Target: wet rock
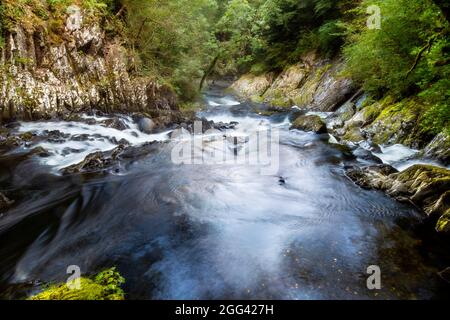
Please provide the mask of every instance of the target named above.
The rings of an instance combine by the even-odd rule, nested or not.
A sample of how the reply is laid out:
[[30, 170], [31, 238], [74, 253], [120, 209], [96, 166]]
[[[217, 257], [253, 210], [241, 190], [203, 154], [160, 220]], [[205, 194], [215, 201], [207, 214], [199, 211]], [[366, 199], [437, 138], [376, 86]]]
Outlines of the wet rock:
[[450, 209], [448, 209], [439, 219], [436, 225], [436, 230], [437, 232], [448, 233], [450, 232]]
[[346, 170], [346, 175], [353, 181], [361, 187], [365, 189], [384, 189], [386, 184], [389, 180], [388, 176], [391, 174], [396, 174], [397, 170], [391, 166], [383, 164], [379, 165], [370, 166], [362, 168], [357, 167], [353, 167]]
[[155, 131], [156, 126], [155, 122], [152, 119], [143, 117], [145, 118], [143, 118], [139, 119], [138, 123], [138, 127], [141, 132], [149, 134], [153, 133], [154, 129]]
[[304, 131], [308, 131], [318, 133], [318, 134], [327, 133], [327, 128], [325, 123], [319, 116], [313, 115], [309, 115], [311, 116], [301, 116], [296, 119], [292, 125], [290, 129], [295, 129]]
[[358, 127], [353, 127], [349, 129], [348, 129], [342, 137], [343, 140], [351, 142], [358, 143], [365, 140], [366, 137], [365, 136], [361, 129]]
[[23, 141], [19, 138], [21, 137], [13, 136], [8, 136], [1, 140], [0, 141], [0, 150], [7, 151], [11, 150], [18, 147], [22, 144]]
[[235, 129], [236, 125], [238, 125], [238, 122], [232, 122], [228, 123], [218, 122], [219, 123], [214, 123], [213, 127], [218, 130], [221, 131]]
[[116, 161], [125, 148], [125, 147], [121, 145], [116, 148], [110, 151], [104, 152], [96, 152], [88, 155], [83, 161], [79, 163], [65, 168], [61, 170], [63, 174], [70, 174], [102, 171], [103, 170], [110, 168], [117, 163]]
[[150, 154], [158, 152], [163, 144], [167, 142], [152, 141], [139, 146], [134, 146], [126, 147], [123, 151], [118, 154], [116, 158], [119, 160], [126, 160], [135, 161], [139, 159], [147, 156]]
[[38, 146], [40, 147], [36, 147], [31, 150], [31, 154], [41, 157], [47, 157], [51, 156], [51, 153], [47, 150], [45, 148]]
[[7, 198], [4, 194], [0, 192], [0, 212], [3, 212], [10, 208], [14, 203], [14, 201]]
[[63, 143], [71, 136], [68, 134], [66, 134], [58, 130], [54, 130], [50, 131], [46, 130], [42, 133], [47, 137], [47, 141], [53, 143]]
[[178, 139], [187, 138], [191, 136], [191, 133], [186, 129], [182, 127], [176, 129], [169, 134], [170, 139]]
[[68, 147], [67, 147], [62, 150], [62, 155], [66, 156], [67, 155], [74, 153], [79, 153], [83, 151], [81, 150]]
[[377, 144], [369, 140], [367, 140], [359, 143], [359, 145], [363, 148], [372, 152], [378, 153], [382, 153], [381, 147]]
[[356, 107], [353, 103], [349, 102], [342, 106], [327, 119], [327, 125], [332, 129], [343, 127], [346, 121], [350, 120], [355, 114], [356, 112]]
[[373, 166], [362, 168], [351, 168], [346, 171], [347, 176], [363, 188], [384, 190], [387, 194], [400, 201], [409, 202], [422, 209], [429, 217], [437, 217], [438, 221], [435, 229], [440, 232], [446, 232], [450, 231], [450, 204], [450, 170], [429, 165], [415, 165], [401, 172], [395, 173], [389, 166], [384, 165], [380, 166]]
[[445, 133], [440, 133], [425, 147], [424, 152], [424, 156], [441, 161], [446, 166], [450, 165], [450, 136]]
[[289, 115], [289, 121], [294, 122], [298, 117], [306, 115], [306, 113], [309, 111], [306, 109], [301, 109], [297, 107], [293, 107], [291, 110], [291, 113]]
[[89, 134], [80, 134], [78, 135], [74, 135], [70, 137], [70, 140], [75, 141], [83, 142], [84, 141], [93, 140], [91, 139]]
[[102, 125], [109, 128], [114, 128], [114, 129], [122, 131], [128, 129], [128, 128], [122, 120], [116, 117], [110, 119], [102, 121], [101, 124]]
[[446, 282], [450, 283], [450, 267], [447, 268], [438, 273], [440, 277], [446, 281]]
[[28, 142], [32, 140], [34, 136], [32, 132], [27, 132], [20, 134], [20, 136], [19, 136], [21, 140], [26, 141]]
[[353, 151], [353, 154], [359, 159], [366, 161], [375, 163], [382, 164], [383, 162], [381, 159], [374, 155], [369, 151], [365, 149], [361, 148], [357, 148], [357, 149]]

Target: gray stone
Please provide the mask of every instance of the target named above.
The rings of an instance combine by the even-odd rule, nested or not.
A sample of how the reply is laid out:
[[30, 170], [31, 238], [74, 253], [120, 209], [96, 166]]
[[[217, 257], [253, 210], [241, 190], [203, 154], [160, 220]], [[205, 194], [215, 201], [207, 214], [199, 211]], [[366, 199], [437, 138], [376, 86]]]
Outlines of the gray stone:
[[147, 118], [141, 118], [138, 123], [138, 127], [141, 132], [149, 134], [153, 133], [154, 129], [155, 131], [156, 126], [155, 122], [151, 119]]

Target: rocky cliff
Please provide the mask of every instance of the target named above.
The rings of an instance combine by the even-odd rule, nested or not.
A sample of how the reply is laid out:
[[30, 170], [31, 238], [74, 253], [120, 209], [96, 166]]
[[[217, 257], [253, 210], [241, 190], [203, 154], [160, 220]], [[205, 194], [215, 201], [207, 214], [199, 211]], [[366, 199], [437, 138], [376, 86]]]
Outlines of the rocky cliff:
[[138, 112], [159, 113], [177, 109], [176, 96], [170, 88], [158, 84], [151, 78], [133, 75], [130, 71], [130, 54], [118, 36], [107, 35], [102, 28], [100, 18], [88, 14], [85, 10], [72, 4], [63, 15], [62, 27], [56, 40], [45, 26], [29, 26], [19, 22], [11, 28], [3, 31], [4, 45], [0, 49], [0, 68], [1, 72], [0, 89], [0, 123], [18, 119], [31, 120], [42, 118], [48, 118], [96, 109], [105, 112]]
[[243, 76], [230, 87], [242, 97], [249, 98], [256, 102], [264, 102], [276, 106], [290, 107], [294, 105], [318, 111], [334, 111], [343, 103], [355, 93], [355, 87], [350, 79], [341, 75], [343, 64], [339, 59], [332, 60], [322, 59], [314, 54], [310, 54], [301, 58], [298, 63], [289, 67], [277, 76], [272, 73], [260, 75], [247, 74]]

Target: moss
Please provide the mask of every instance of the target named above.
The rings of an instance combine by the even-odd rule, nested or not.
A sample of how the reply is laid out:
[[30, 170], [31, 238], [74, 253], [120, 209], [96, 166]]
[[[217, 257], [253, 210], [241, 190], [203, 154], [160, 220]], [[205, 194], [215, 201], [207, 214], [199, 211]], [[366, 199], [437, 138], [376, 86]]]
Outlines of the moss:
[[364, 138], [362, 134], [360, 129], [357, 127], [353, 127], [348, 130], [342, 138], [344, 140], [352, 142], [359, 142], [363, 140], [364, 140]]
[[124, 278], [117, 272], [115, 268], [110, 268], [99, 273], [95, 276], [91, 278], [87, 277], [80, 277], [80, 289], [71, 289], [66, 283], [62, 284], [49, 286], [49, 287], [40, 293], [29, 298], [31, 300], [124, 300], [124, 293], [120, 286], [125, 282]]
[[436, 225], [436, 231], [441, 232], [449, 232], [450, 230], [450, 209], [449, 209], [441, 216]]
[[381, 111], [373, 122], [369, 125], [369, 129], [373, 134], [373, 141], [378, 144], [387, 143], [403, 143], [410, 146], [418, 143], [420, 144], [424, 137], [418, 134], [418, 122], [424, 110], [424, 105], [414, 98], [405, 99], [399, 102], [394, 102], [392, 98], [388, 96], [387, 97], [370, 107], [371, 108], [367, 111], [372, 118], [377, 112], [377, 106]]
[[258, 95], [254, 95], [250, 97], [250, 99], [252, 102], [259, 103], [264, 103], [264, 98], [262, 96]]
[[312, 132], [319, 133], [317, 134], [327, 133], [327, 129], [326, 125], [322, 119], [318, 116], [312, 115], [310, 116], [300, 116], [295, 120], [290, 129], [294, 129]]
[[33, 133], [31, 132], [26, 132], [22, 134], [21, 133], [20, 137], [22, 140], [27, 141], [31, 141], [33, 137]]

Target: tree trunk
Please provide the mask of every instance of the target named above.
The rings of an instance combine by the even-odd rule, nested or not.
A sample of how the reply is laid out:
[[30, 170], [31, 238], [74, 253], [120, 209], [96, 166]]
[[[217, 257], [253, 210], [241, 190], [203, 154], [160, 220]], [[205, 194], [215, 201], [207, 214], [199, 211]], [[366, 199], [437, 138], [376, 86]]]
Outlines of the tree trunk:
[[204, 83], [205, 82], [207, 78], [211, 73], [214, 69], [216, 65], [219, 58], [219, 55], [217, 55], [211, 63], [208, 68], [205, 72], [201, 80], [199, 88], [199, 91], [201, 91], [203, 87]]

